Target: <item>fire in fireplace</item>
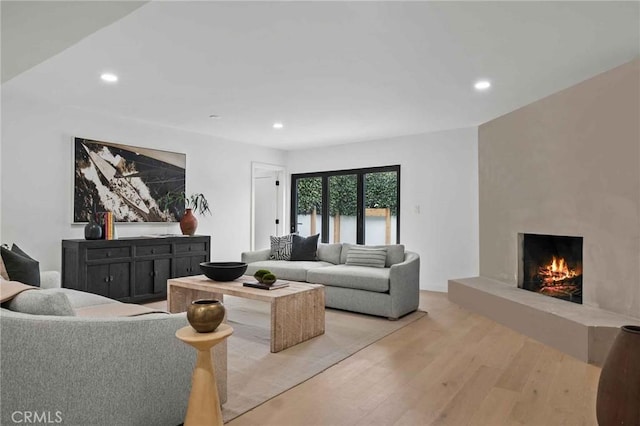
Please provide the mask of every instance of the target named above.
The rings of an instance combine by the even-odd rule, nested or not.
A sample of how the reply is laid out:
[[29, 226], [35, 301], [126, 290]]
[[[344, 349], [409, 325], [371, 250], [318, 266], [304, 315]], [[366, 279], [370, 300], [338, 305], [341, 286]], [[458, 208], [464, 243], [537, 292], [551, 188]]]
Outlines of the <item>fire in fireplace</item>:
[[521, 288], [553, 297], [582, 304], [582, 252], [583, 238], [563, 236], [531, 234], [520, 234], [521, 248], [518, 283]]

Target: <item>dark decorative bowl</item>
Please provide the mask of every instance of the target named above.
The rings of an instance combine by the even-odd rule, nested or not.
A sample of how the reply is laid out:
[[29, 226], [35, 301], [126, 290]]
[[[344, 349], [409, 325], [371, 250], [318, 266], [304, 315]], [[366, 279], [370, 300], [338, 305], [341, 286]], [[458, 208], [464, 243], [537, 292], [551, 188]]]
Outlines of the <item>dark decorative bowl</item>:
[[243, 262], [202, 262], [200, 264], [201, 272], [209, 278], [215, 281], [232, 281], [243, 275], [247, 268], [247, 264]]

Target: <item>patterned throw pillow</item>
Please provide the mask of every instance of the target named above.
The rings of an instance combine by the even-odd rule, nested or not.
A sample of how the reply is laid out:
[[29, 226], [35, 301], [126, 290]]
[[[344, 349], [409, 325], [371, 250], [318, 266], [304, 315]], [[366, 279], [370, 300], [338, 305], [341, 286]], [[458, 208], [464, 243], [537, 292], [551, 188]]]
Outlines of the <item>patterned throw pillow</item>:
[[387, 250], [384, 248], [376, 248], [378, 249], [369, 248], [351, 247], [347, 255], [346, 265], [361, 266], [380, 268], [384, 268], [387, 254]]
[[270, 259], [275, 260], [290, 260], [292, 251], [293, 243], [293, 234], [289, 234], [281, 237], [270, 236], [270, 243], [271, 247], [270, 254]]

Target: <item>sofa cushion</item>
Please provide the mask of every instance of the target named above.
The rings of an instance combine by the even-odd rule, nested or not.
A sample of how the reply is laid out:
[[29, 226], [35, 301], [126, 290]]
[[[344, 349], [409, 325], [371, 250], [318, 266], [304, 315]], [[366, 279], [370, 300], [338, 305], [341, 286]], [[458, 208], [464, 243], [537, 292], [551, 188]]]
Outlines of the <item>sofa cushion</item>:
[[290, 260], [295, 261], [315, 261], [317, 257], [317, 249], [319, 234], [318, 234], [304, 238], [298, 235], [293, 235], [293, 242], [291, 256]]
[[27, 314], [40, 315], [71, 316], [75, 315], [74, 311], [66, 295], [56, 289], [49, 289], [43, 290], [35, 289], [22, 292], [16, 296], [10, 301], [3, 304], [8, 309], [13, 311]]
[[351, 247], [347, 255], [346, 265], [363, 266], [379, 268], [383, 268], [385, 267], [387, 252], [386, 248], [377, 248], [379, 249], [360, 247]]
[[318, 260], [335, 264], [340, 264], [340, 258], [342, 250], [342, 243], [333, 243], [327, 244], [319, 243], [317, 253]]
[[70, 303], [71, 307], [75, 309], [89, 306], [100, 305], [110, 303], [114, 303], [114, 300], [106, 297], [91, 293], [71, 289], [61, 288], [60, 288], [54, 290], [66, 296]]
[[391, 245], [364, 245], [366, 246], [344, 243], [342, 249], [340, 261], [341, 264], [346, 264], [347, 255], [351, 247], [360, 247], [376, 249], [379, 248], [387, 248], [387, 253], [385, 265], [387, 268], [395, 264], [401, 263], [404, 261], [405, 249], [404, 245], [399, 244]]
[[296, 262], [272, 260], [268, 260], [264, 261], [259, 261], [248, 264], [246, 275], [253, 275], [258, 269], [266, 269], [275, 274], [278, 279], [282, 279], [303, 282], [307, 281], [307, 271], [318, 268], [323, 269], [328, 266], [334, 266], [328, 262], [318, 261], [300, 261]]
[[307, 282], [326, 285], [378, 292], [389, 292], [389, 286], [390, 268], [373, 268], [362, 266], [340, 265], [333, 265], [327, 267], [310, 269], [307, 273]]
[[40, 286], [40, 281], [39, 262], [29, 256], [16, 245], [14, 243], [10, 251], [4, 247], [0, 248], [2, 258], [8, 275], [11, 280], [21, 282], [25, 284], [36, 286]]
[[270, 259], [275, 260], [290, 260], [293, 244], [293, 234], [289, 234], [287, 235], [278, 237], [276, 236], [270, 236]]

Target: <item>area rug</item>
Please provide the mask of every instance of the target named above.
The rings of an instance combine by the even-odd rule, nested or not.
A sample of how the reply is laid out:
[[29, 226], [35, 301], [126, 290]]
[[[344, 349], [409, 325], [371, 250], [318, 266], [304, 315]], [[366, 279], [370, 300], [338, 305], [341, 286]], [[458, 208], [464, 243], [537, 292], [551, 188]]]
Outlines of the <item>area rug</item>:
[[326, 310], [325, 334], [277, 353], [270, 353], [270, 311], [267, 303], [233, 297], [225, 296], [225, 303], [229, 323], [234, 329], [234, 333], [228, 340], [228, 398], [223, 407], [223, 421], [227, 422], [287, 390], [309, 379], [374, 342], [424, 316], [426, 312], [415, 312], [396, 321], [392, 321], [382, 318], [330, 309]]

